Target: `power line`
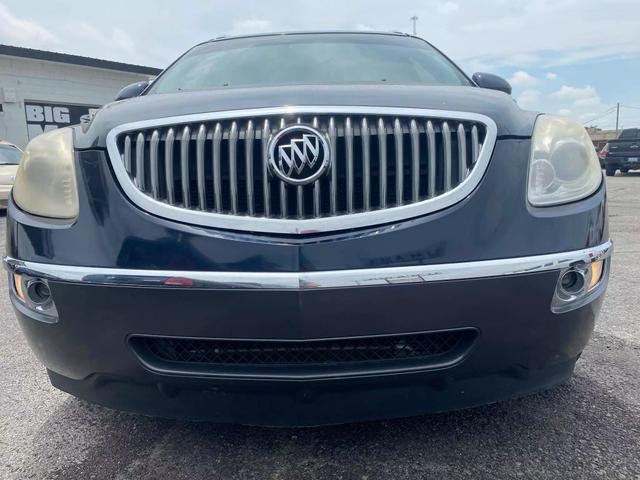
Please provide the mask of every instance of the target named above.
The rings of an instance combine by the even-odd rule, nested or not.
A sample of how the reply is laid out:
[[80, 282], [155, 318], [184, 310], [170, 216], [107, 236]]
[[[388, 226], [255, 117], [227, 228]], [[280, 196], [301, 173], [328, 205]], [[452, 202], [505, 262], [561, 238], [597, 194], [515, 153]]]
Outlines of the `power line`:
[[603, 112], [599, 115], [594, 118], [590, 119], [590, 120], [583, 123], [583, 125], [585, 125], [601, 118], [612, 113], [616, 110], [616, 107], [611, 107], [611, 108]]

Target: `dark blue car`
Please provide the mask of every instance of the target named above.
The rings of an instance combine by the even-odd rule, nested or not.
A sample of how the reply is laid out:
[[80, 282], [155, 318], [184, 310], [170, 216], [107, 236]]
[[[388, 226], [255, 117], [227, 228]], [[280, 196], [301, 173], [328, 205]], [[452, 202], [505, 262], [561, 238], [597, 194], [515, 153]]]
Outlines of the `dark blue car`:
[[317, 425], [420, 414], [469, 407], [545, 389], [568, 379], [592, 332], [607, 283], [612, 246], [607, 227], [605, 186], [595, 150], [583, 127], [570, 119], [522, 111], [510, 96], [510, 85], [492, 74], [475, 74], [471, 79], [435, 48], [418, 38], [400, 34], [326, 32], [279, 34], [217, 39], [193, 47], [151, 83], [132, 84], [84, 124], [35, 137], [26, 149], [8, 206], [6, 267], [9, 271], [12, 301], [24, 333], [57, 388], [105, 406], [160, 416], [267, 425]]

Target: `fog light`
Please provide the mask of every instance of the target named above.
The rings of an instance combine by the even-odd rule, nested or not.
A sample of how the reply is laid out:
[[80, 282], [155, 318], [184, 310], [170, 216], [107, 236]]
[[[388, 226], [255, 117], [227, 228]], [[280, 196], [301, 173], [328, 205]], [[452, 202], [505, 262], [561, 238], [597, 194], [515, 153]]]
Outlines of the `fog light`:
[[602, 259], [577, 263], [566, 269], [560, 272], [554, 296], [551, 305], [551, 310], [555, 313], [563, 313], [577, 308], [591, 301], [601, 293], [606, 285], [606, 278], [608, 275], [608, 264], [606, 260]]
[[27, 294], [30, 300], [36, 305], [45, 305], [51, 301], [51, 296], [49, 288], [47, 284], [40, 280], [33, 280], [28, 283], [27, 290]]
[[44, 279], [31, 277], [26, 275], [18, 274], [13, 274], [13, 291], [15, 295], [24, 306], [34, 311], [52, 318], [57, 316], [57, 311], [48, 282]]
[[585, 284], [585, 279], [583, 271], [573, 270], [569, 270], [562, 275], [560, 281], [560, 287], [564, 292], [568, 296], [574, 296], [580, 294], [584, 288]]

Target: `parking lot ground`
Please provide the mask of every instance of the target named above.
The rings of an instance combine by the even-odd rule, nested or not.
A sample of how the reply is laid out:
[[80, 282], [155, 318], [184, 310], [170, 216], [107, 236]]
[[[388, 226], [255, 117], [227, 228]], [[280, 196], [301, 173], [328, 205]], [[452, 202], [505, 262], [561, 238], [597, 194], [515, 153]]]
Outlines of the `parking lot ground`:
[[[398, 420], [306, 429], [274, 429], [172, 421], [116, 412], [75, 399], [50, 387], [45, 371], [30, 351], [17, 325], [6, 292], [6, 275], [0, 279], [0, 479], [50, 478], [55, 479], [193, 479], [197, 478], [250, 479], [290, 479], [536, 478], [592, 478], [639, 479], [640, 471], [640, 173], [608, 178], [610, 227], [615, 250], [610, 284], [596, 331], [568, 384], [528, 397], [464, 411]], [[0, 227], [4, 246], [4, 218]]]

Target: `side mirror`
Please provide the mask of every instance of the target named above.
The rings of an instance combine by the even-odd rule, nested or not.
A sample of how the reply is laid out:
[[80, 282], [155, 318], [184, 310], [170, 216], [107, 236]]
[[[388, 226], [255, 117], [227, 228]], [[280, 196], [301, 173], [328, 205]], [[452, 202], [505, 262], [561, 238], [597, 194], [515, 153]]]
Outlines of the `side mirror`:
[[140, 82], [137, 82], [126, 86], [119, 91], [115, 98], [116, 101], [135, 97], [139, 96], [149, 85], [149, 81], [144, 81]]
[[477, 72], [473, 74], [472, 79], [479, 87], [501, 91], [511, 96], [512, 91], [512, 87], [506, 80], [499, 76], [493, 74]]

